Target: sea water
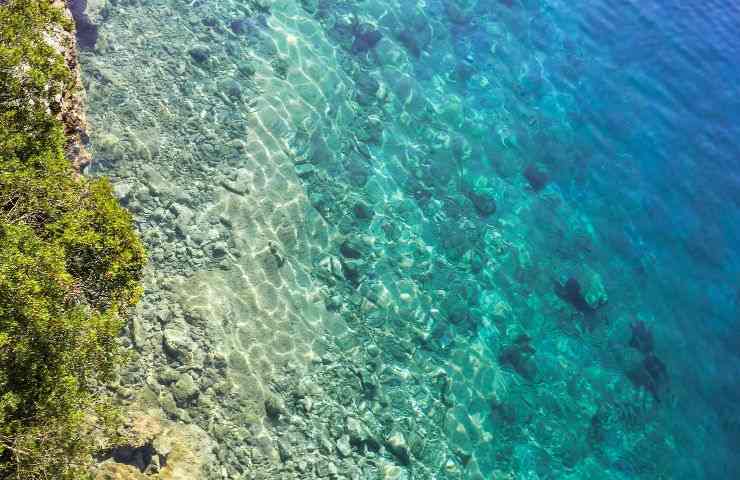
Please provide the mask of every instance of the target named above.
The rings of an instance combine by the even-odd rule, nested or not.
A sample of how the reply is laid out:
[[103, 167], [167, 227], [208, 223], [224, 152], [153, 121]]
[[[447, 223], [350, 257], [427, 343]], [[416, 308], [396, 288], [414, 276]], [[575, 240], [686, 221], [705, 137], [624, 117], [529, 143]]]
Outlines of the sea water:
[[[214, 478], [256, 478], [258, 470], [280, 478], [686, 478], [740, 478], [740, 333], [740, 228], [739, 101], [740, 6], [728, 0], [672, 0], [563, 2], [550, 0], [306, 1], [118, 0], [108, 4], [95, 47], [82, 53], [95, 162], [90, 173], [111, 175], [120, 198], [132, 211], [151, 253], [146, 295], [132, 332], [139, 357], [126, 379], [173, 418], [202, 425], [222, 449]], [[198, 396], [180, 399], [160, 377], [165, 364], [196, 379]], [[215, 356], [227, 363], [225, 373], [207, 374]], [[233, 424], [239, 435], [221, 432], [213, 421]]]

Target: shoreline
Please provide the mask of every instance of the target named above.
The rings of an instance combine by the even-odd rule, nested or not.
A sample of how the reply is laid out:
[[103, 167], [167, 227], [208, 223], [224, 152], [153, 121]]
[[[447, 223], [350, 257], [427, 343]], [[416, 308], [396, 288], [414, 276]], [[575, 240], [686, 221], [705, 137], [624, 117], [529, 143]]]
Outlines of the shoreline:
[[[87, 122], [85, 114], [85, 93], [82, 81], [79, 63], [79, 57], [75, 32], [67, 32], [62, 30], [55, 33], [54, 45], [57, 50], [64, 58], [66, 64], [74, 79], [74, 89], [64, 91], [61, 102], [62, 108], [58, 118], [62, 121], [67, 139], [66, 153], [76, 172], [80, 173], [91, 161], [91, 157], [85, 146], [87, 139]], [[68, 20], [73, 20], [73, 16], [68, 3], [64, 0], [53, 0], [52, 5], [63, 9]]]

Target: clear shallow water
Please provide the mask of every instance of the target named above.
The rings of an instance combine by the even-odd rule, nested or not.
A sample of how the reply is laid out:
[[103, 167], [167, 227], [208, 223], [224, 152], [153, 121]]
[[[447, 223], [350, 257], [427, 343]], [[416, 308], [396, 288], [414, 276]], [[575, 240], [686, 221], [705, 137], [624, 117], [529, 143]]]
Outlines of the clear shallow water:
[[[385, 448], [361, 458], [362, 444], [344, 463], [357, 462], [366, 478], [733, 478], [740, 474], [735, 447], [740, 443], [739, 316], [740, 169], [738, 156], [738, 7], [730, 2], [565, 2], [472, 0], [467, 2], [272, 2], [267, 9], [234, 2], [122, 2], [113, 7], [101, 35], [111, 46], [85, 56], [94, 145], [101, 170], [135, 192], [121, 194], [131, 203], [163, 280], [151, 281], [147, 304], [162, 303], [168, 289], [185, 298], [177, 309], [207, 312], [205, 325], [219, 325], [219, 340], [205, 338], [230, 357], [229, 370], [249, 401], [259, 405], [280, 375], [283, 355], [301, 359], [336, 351], [338, 365], [352, 365], [363, 380], [361, 390], [326, 387], [325, 402], [338, 402], [376, 428]], [[283, 426], [266, 421], [259, 438], [281, 438]], [[182, 225], [182, 216], [180, 203], [195, 211], [193, 224]], [[195, 406], [180, 405], [195, 422], [203, 420]], [[162, 286], [176, 273], [184, 287]], [[156, 183], [171, 184], [168, 201]], [[280, 261], [263, 260], [277, 246]], [[322, 371], [322, 364], [307, 364], [307, 372]], [[271, 415], [255, 406], [249, 415]], [[205, 49], [209, 64], [193, 49]], [[409, 450], [397, 446], [399, 432]]]

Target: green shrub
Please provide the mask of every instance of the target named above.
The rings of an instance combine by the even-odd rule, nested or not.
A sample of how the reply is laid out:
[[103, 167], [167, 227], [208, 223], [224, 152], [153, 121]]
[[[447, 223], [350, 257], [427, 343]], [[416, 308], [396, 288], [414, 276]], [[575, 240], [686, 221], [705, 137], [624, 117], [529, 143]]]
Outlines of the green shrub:
[[145, 261], [144, 249], [133, 228], [131, 216], [117, 203], [106, 179], [92, 180], [78, 177], [64, 154], [65, 139], [61, 122], [54, 117], [59, 111], [59, 92], [74, 87], [74, 81], [61, 56], [42, 40], [42, 33], [71, 26], [48, 0], [11, 0], [0, 7], [0, 478], [83, 479], [96, 441], [115, 426], [110, 398], [100, 393], [105, 382], [109, 381], [123, 358], [116, 341], [125, 311], [138, 300], [141, 291], [140, 278]]

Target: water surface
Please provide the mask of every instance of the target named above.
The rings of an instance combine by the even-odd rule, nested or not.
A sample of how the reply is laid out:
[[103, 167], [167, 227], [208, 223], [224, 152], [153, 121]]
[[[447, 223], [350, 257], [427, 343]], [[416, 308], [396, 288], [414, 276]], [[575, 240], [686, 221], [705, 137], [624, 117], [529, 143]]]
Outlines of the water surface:
[[[495, 0], [236, 2], [155, 0], [112, 4], [95, 50], [83, 55], [98, 164], [92, 170], [113, 176], [150, 246], [154, 264], [141, 318], [166, 303], [175, 321], [150, 328], [187, 332], [207, 356], [219, 351], [229, 362], [224, 379], [232, 394], [201, 381], [199, 399], [167, 404], [167, 381], [153, 389], [168, 415], [203, 425], [223, 446], [221, 478], [247, 478], [257, 470], [301, 478], [322, 477], [327, 461], [349, 478], [734, 478], [740, 475], [739, 313], [740, 169], [738, 162], [739, 6], [729, 1], [578, 2]], [[142, 347], [141, 379], [162, 358], [175, 368], [201, 370], [204, 360], [186, 361], [152, 343]], [[219, 432], [207, 418], [225, 418], [249, 432], [231, 437]], [[311, 397], [339, 418], [328, 425], [304, 400]], [[308, 395], [300, 377], [319, 379], [324, 389]], [[276, 420], [293, 415], [305, 418], [298, 428]], [[371, 433], [361, 435], [346, 417], [357, 418]], [[323, 459], [300, 467], [306, 455]]]

